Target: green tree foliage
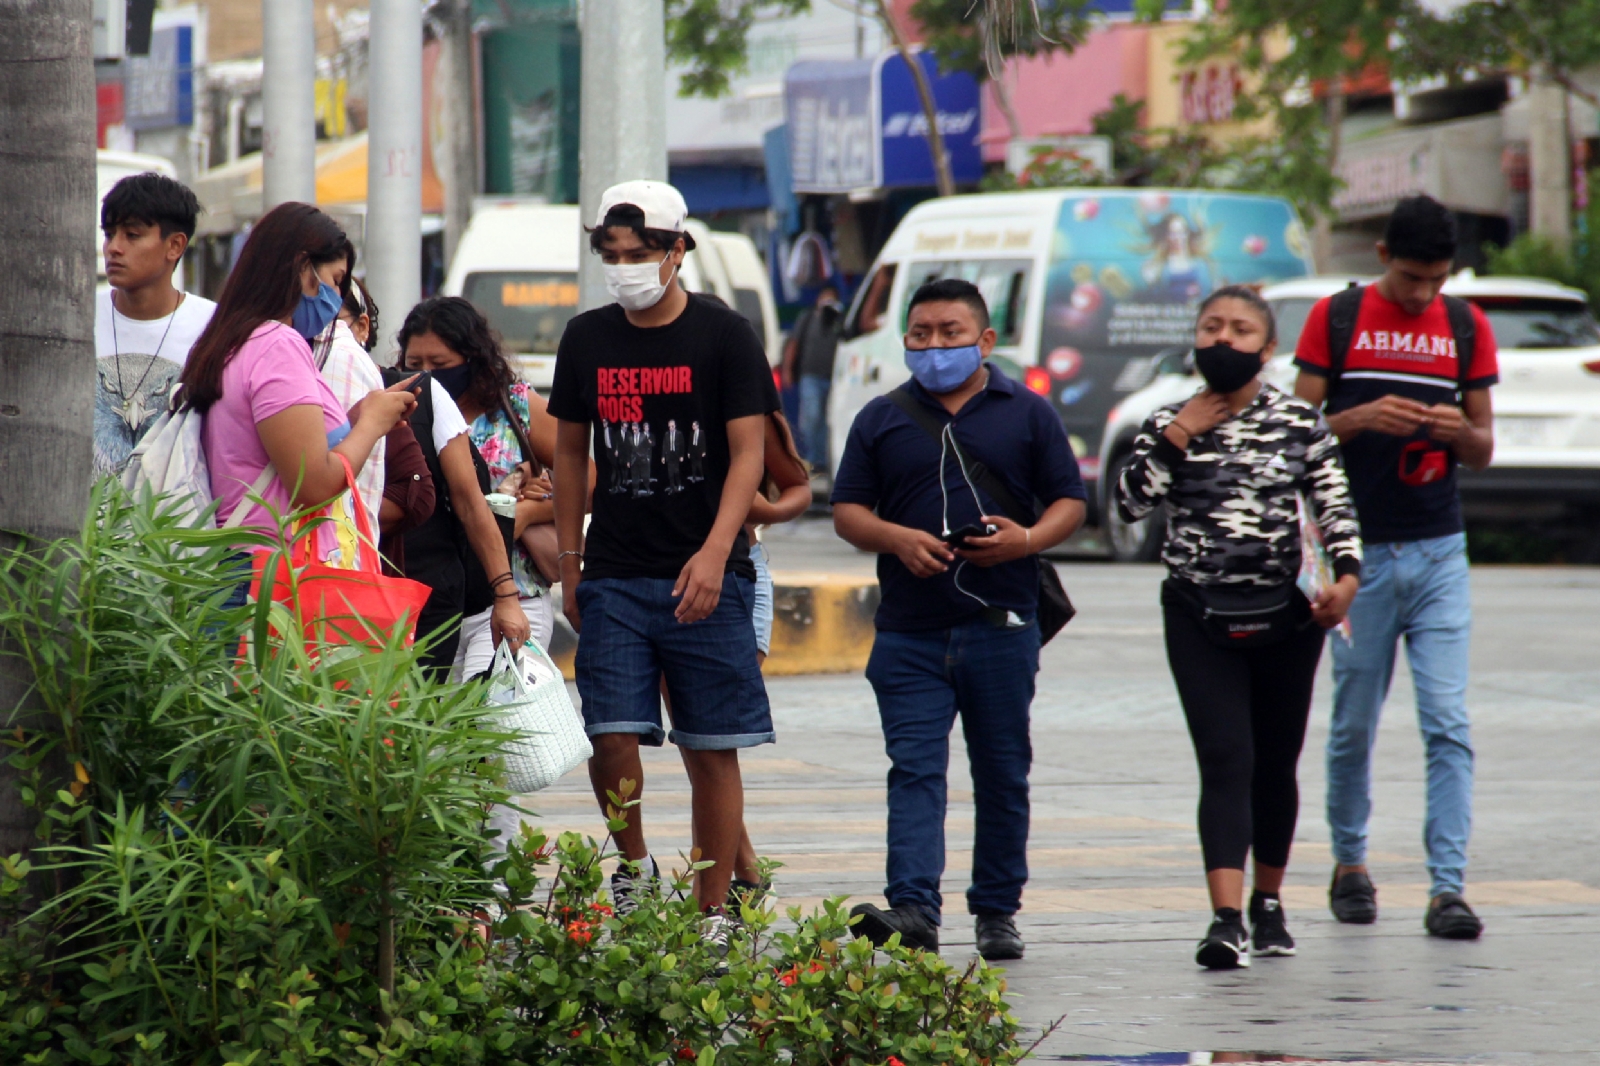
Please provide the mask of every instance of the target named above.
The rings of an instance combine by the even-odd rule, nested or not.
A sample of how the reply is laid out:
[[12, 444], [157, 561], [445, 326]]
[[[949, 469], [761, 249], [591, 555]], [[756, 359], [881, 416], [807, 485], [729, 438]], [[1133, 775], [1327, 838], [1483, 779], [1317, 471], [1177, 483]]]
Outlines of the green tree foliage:
[[680, 85], [680, 95], [713, 98], [725, 95], [729, 90], [732, 79], [748, 70], [748, 38], [750, 29], [758, 22], [805, 13], [811, 8], [810, 0], [666, 0], [666, 35], [668, 60], [688, 66]]
[[1507, 247], [1488, 246], [1488, 269], [1490, 274], [1547, 278], [1582, 290], [1588, 294], [1591, 308], [1600, 308], [1600, 200], [1590, 202], [1582, 221], [1583, 231], [1567, 248], [1549, 238], [1526, 233], [1518, 236]]
[[1011, 57], [1047, 54], [1059, 50], [1071, 52], [1081, 45], [1091, 29], [1092, 0], [1045, 0], [1013, 2], [994, 0], [915, 0], [910, 13], [925, 31], [924, 43], [938, 58], [942, 69], [966, 71], [982, 82], [998, 73], [1003, 62]]

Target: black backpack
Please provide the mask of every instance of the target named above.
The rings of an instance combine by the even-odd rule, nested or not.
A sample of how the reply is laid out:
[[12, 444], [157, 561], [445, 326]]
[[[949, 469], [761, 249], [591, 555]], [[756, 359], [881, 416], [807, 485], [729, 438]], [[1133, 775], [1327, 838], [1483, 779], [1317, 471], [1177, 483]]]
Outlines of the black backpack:
[[[1366, 287], [1354, 283], [1330, 298], [1328, 317], [1328, 391], [1330, 396], [1342, 376], [1347, 356], [1354, 337], [1358, 318]], [[1476, 324], [1470, 303], [1456, 297], [1441, 295], [1455, 342], [1458, 360], [1458, 391], [1464, 392], [1470, 375], [1476, 339]]]

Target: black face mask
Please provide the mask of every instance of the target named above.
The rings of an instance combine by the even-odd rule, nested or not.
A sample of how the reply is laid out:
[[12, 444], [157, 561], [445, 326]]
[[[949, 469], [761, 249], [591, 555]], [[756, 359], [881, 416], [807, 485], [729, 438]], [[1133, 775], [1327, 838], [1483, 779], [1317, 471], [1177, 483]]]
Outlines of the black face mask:
[[1218, 343], [1207, 347], [1195, 349], [1195, 363], [1196, 369], [1211, 389], [1220, 394], [1232, 393], [1243, 387], [1259, 374], [1263, 366], [1260, 352], [1242, 352], [1225, 343]]
[[432, 371], [431, 375], [445, 390], [452, 398], [458, 400], [472, 384], [472, 367], [466, 362], [459, 365]]

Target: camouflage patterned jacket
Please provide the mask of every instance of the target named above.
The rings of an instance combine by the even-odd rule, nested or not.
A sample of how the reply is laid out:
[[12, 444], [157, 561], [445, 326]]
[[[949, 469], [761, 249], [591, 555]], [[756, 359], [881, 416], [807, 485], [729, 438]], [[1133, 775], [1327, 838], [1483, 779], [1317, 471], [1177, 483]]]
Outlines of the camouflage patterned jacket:
[[1336, 439], [1317, 409], [1265, 382], [1256, 398], [1241, 412], [1191, 442], [1186, 453], [1163, 434], [1183, 405], [1174, 403], [1155, 412], [1142, 427], [1116, 487], [1116, 504], [1125, 518], [1136, 522], [1166, 502], [1167, 536], [1162, 558], [1173, 576], [1201, 585], [1270, 586], [1292, 581], [1299, 572], [1301, 557], [1297, 496], [1303, 494], [1315, 514], [1337, 576], [1359, 573], [1362, 554], [1359, 528]]

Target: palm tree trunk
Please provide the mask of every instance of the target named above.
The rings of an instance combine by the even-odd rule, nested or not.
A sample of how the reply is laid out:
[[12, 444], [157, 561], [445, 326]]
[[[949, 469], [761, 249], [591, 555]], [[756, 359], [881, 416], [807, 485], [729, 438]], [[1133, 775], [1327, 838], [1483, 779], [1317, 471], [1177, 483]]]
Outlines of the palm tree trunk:
[[[91, 474], [92, 411], [95, 370], [93, 342], [96, 231], [94, 71], [92, 57], [93, 0], [0, 0], [0, 199], [0, 259], [8, 268], [0, 292], [0, 527], [0, 552], [18, 551], [19, 537], [52, 538], [74, 535], [82, 529]], [[23, 705], [31, 681], [14, 656], [0, 656], [0, 718], [7, 732], [59, 731], [59, 726]], [[35, 813], [23, 807], [16, 789], [17, 772], [0, 760], [0, 856], [27, 851], [34, 841]]]
[[889, 9], [887, 0], [878, 0], [878, 16], [912, 75], [928, 128], [928, 144], [934, 167], [939, 196], [953, 196], [956, 190], [949, 159], [945, 149], [943, 136], [939, 128], [937, 106], [931, 85], [917, 55], [913, 53]]

